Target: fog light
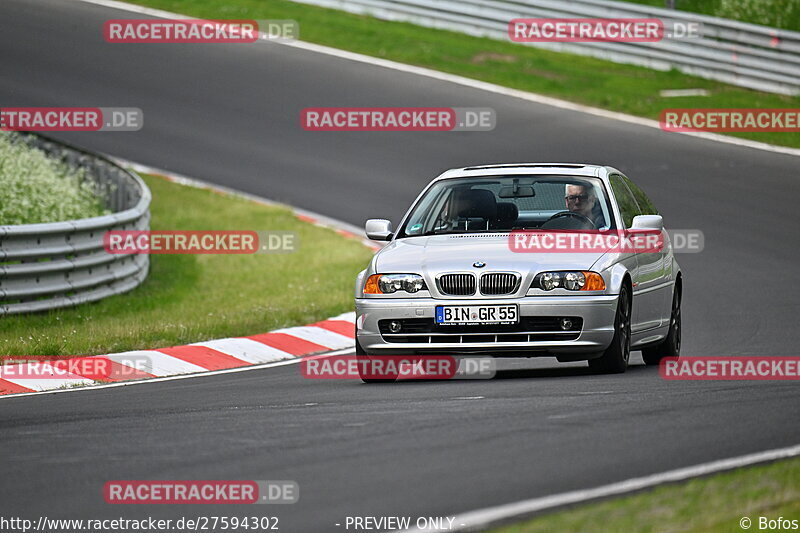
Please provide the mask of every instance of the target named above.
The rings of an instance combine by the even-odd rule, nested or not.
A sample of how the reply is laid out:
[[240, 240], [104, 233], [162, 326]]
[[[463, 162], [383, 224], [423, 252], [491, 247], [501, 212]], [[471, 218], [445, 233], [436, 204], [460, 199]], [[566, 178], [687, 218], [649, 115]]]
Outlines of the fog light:
[[569, 330], [572, 328], [573, 324], [572, 320], [568, 318], [562, 318], [560, 321], [560, 325], [562, 330]]
[[393, 333], [397, 333], [401, 331], [402, 327], [401, 323], [398, 321], [391, 321], [389, 325], [389, 330]]

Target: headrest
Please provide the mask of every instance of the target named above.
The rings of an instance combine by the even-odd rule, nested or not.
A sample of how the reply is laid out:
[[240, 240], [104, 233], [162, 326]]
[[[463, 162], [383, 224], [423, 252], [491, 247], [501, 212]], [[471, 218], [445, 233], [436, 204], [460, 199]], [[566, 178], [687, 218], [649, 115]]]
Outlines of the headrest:
[[500, 226], [503, 227], [507, 226], [512, 227], [517, 221], [519, 215], [519, 211], [517, 205], [511, 202], [499, 202], [497, 205], [497, 219]]
[[497, 204], [495, 196], [491, 191], [482, 189], [463, 189], [454, 193], [453, 202], [455, 216], [462, 218], [481, 218], [485, 220], [495, 219], [497, 216]]

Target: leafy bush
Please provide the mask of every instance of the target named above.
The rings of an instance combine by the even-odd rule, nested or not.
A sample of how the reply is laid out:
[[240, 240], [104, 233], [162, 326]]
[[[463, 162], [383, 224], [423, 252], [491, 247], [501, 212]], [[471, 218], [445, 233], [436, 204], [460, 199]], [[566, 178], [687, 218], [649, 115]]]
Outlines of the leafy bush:
[[95, 192], [92, 182], [86, 179], [84, 169], [74, 169], [59, 161], [50, 157], [40, 150], [26, 145], [17, 134], [0, 132], [0, 225], [12, 225], [61, 221], [98, 216], [107, 213]]
[[769, 26], [787, 29], [797, 30], [800, 17], [800, 2], [796, 0], [721, 0], [715, 13], [717, 16]]
[[[746, 22], [795, 31], [800, 31], [800, 0], [675, 0], [674, 4], [676, 9]], [[657, 7], [666, 7], [668, 4], [667, 0], [624, 0], [630, 2], [649, 5]]]

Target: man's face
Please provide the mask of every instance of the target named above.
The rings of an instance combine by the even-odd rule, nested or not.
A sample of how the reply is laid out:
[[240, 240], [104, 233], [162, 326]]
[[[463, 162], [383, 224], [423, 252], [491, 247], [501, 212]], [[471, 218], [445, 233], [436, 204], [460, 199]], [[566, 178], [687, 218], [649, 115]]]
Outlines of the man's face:
[[566, 188], [566, 206], [569, 211], [578, 213], [591, 219], [592, 210], [596, 201], [596, 197], [592, 193], [590, 189], [584, 186], [578, 185], [568, 185]]

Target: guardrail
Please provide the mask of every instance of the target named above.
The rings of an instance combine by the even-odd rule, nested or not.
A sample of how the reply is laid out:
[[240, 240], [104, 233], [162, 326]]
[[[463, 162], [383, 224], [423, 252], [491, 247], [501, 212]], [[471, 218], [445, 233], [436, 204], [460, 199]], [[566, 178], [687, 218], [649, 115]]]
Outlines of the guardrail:
[[149, 257], [145, 254], [108, 254], [103, 247], [103, 236], [107, 230], [149, 230], [151, 193], [140, 177], [126, 170], [107, 159], [42, 136], [27, 134], [24, 138], [28, 144], [66, 162], [72, 166], [85, 168], [87, 177], [93, 180], [98, 193], [112, 213], [104, 216], [52, 223], [0, 226], [0, 315], [5, 315], [54, 309], [94, 301], [130, 290], [137, 286], [146, 278], [149, 267]]
[[634, 64], [660, 70], [675, 68], [687, 74], [768, 92], [791, 95], [800, 95], [800, 33], [686, 12], [607, 0], [294, 0], [298, 2], [338, 9], [388, 20], [411, 22], [422, 26], [450, 30], [477, 36], [508, 40], [508, 23], [514, 18], [659, 18], [668, 29], [675, 23], [701, 23], [703, 36], [696, 38], [668, 38], [652, 43], [610, 42], [576, 43], [525, 43], [526, 45], [590, 56], [621, 63]]

